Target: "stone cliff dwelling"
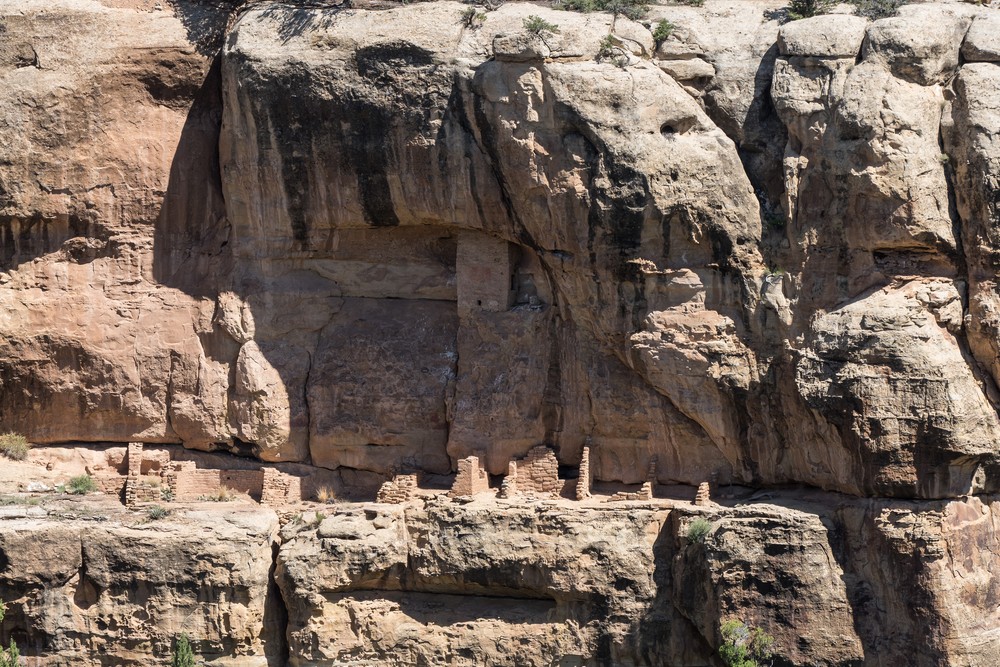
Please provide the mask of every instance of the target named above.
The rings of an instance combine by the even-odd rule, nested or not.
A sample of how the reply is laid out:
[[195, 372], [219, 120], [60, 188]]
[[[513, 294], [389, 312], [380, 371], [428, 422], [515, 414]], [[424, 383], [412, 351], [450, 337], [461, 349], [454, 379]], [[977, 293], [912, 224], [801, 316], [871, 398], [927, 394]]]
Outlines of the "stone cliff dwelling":
[[108, 450], [106, 466], [93, 465], [86, 468], [103, 492], [120, 496], [128, 507], [140, 503], [189, 502], [215, 497], [221, 492], [232, 492], [271, 506], [283, 506], [311, 499], [314, 493], [313, 482], [308, 473], [290, 474], [264, 464], [241, 461], [242, 469], [217, 468], [196, 460], [175, 460], [171, 457], [177, 449], [146, 447], [141, 443], [130, 443], [120, 458], [115, 456], [115, 450]]

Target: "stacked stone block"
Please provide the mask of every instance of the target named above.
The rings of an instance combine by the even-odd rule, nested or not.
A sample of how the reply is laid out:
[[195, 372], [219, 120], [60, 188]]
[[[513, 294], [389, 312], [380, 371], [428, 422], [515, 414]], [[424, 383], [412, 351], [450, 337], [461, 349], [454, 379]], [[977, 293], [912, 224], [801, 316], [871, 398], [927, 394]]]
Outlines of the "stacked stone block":
[[476, 311], [499, 312], [507, 311], [513, 301], [512, 282], [513, 248], [507, 241], [476, 232], [466, 232], [459, 237], [456, 260], [457, 302], [459, 313], [463, 314]]
[[383, 483], [378, 492], [376, 498], [376, 502], [380, 503], [395, 504], [401, 504], [410, 501], [415, 497], [417, 489], [417, 475], [413, 474], [403, 474], [394, 476], [392, 480]]
[[703, 482], [699, 484], [693, 504], [701, 506], [706, 506], [711, 504], [711, 495], [709, 482]]
[[531, 449], [523, 460], [510, 462], [507, 476], [502, 484], [500, 496], [506, 498], [518, 493], [538, 496], [559, 495], [561, 488], [561, 482], [558, 476], [558, 462], [554, 453], [551, 449], [542, 444]]
[[471, 456], [458, 461], [458, 471], [449, 495], [453, 497], [470, 496], [490, 491], [489, 478], [487, 472], [481, 467], [478, 456]]
[[126, 460], [125, 506], [132, 506], [137, 502], [139, 490], [142, 459], [143, 444], [139, 442], [128, 443], [127, 449]]
[[630, 492], [620, 491], [616, 493], [609, 498], [609, 502], [614, 501], [641, 501], [652, 500], [653, 496], [652, 491], [652, 485], [648, 482], [644, 482], [638, 492]]
[[623, 491], [615, 493], [608, 501], [647, 501], [653, 499], [653, 488], [656, 482], [656, 469], [658, 461], [656, 457], [652, 457], [648, 465], [647, 470], [646, 480], [637, 492], [627, 492]]
[[593, 479], [590, 464], [590, 447], [586, 445], [583, 449], [582, 457], [579, 469], [579, 475], [575, 489], [576, 500], [581, 501], [591, 498], [591, 491]]
[[501, 498], [510, 498], [518, 493], [517, 480], [517, 461], [510, 461], [508, 464], [508, 470], [507, 474], [502, 481], [498, 496]]
[[301, 482], [299, 478], [283, 473], [275, 468], [263, 468], [263, 474], [260, 504], [279, 506], [289, 502], [295, 502], [301, 500]]

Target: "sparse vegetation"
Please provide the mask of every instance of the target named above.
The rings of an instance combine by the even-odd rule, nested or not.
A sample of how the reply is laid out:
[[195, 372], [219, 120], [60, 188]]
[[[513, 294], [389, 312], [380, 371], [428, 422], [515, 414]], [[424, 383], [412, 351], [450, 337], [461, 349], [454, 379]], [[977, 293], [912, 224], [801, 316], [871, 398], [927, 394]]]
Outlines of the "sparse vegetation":
[[874, 20], [895, 16], [899, 8], [904, 5], [909, 3], [910, 0], [850, 0], [854, 6], [854, 14]]
[[147, 517], [152, 521], [159, 520], [169, 516], [170, 512], [169, 510], [159, 505], [153, 505], [147, 509]]
[[162, 486], [160, 489], [160, 499], [166, 502], [170, 502], [174, 500], [174, 492], [170, 487], [166, 486]]
[[537, 15], [530, 15], [523, 20], [523, 27], [529, 32], [538, 35], [544, 32], [554, 33], [558, 33], [560, 29], [556, 25], [546, 21]]
[[634, 20], [644, 17], [649, 9], [649, 4], [641, 0], [562, 0], [554, 6], [562, 10], [583, 12], [602, 11], [609, 12], [616, 16], [622, 15]]
[[200, 496], [199, 500], [215, 502], [230, 502], [235, 500], [237, 496], [237, 492], [233, 489], [222, 484], [215, 493], [207, 495]]
[[467, 4], [481, 5], [489, 12], [495, 11], [505, 4], [506, 0], [462, 0]]
[[81, 495], [93, 492], [97, 490], [97, 486], [93, 478], [89, 475], [80, 475], [70, 479], [68, 483], [64, 488], [67, 493]]
[[324, 512], [316, 512], [316, 513], [313, 519], [312, 526], [317, 528], [327, 516]]
[[482, 26], [486, 19], [486, 13], [480, 11], [474, 7], [468, 7], [463, 12], [461, 16], [461, 24], [468, 28], [474, 29]]
[[[0, 667], [19, 667], [20, 663], [20, 653], [12, 638], [9, 647], [5, 649], [0, 646]], [[0, 600], [0, 622], [2, 622], [6, 612], [6, 605]]]
[[763, 667], [770, 664], [774, 639], [758, 628], [750, 628], [740, 621], [735, 619], [730, 619], [723, 623], [720, 629], [722, 643], [718, 651], [719, 656], [727, 667]]
[[26, 505], [27, 506], [37, 506], [41, 504], [41, 499], [33, 496], [22, 497], [12, 496], [0, 496], [0, 506]]
[[20, 653], [13, 639], [11, 639], [9, 647], [5, 649], [0, 646], [0, 667], [20, 667]]
[[705, 0], [678, 0], [678, 4], [688, 5], [689, 6], [700, 7], [704, 5]]
[[940, 163], [943, 164], [948, 164], [950, 160], [949, 156], [945, 153], [941, 153], [938, 158]]
[[769, 229], [778, 230], [783, 230], [787, 223], [787, 220], [783, 212], [779, 210], [766, 210], [762, 212], [762, 220]]
[[171, 667], [195, 667], [195, 656], [189, 638], [186, 634], [182, 634], [175, 638], [174, 644], [175, 644], [171, 662]]
[[317, 502], [328, 504], [336, 501], [336, 495], [333, 489], [327, 486], [323, 486], [318, 488], [315, 495]]
[[798, 20], [828, 13], [836, 3], [835, 0], [791, 0], [787, 9], [787, 16], [789, 20]]
[[0, 435], [0, 453], [12, 460], [22, 461], [26, 459], [31, 447], [31, 445], [23, 435], [13, 432], [10, 432]]
[[597, 11], [605, 11], [610, 12], [616, 16], [623, 15], [634, 20], [639, 19], [647, 13], [649, 8], [648, 4], [639, 0], [564, 0], [557, 5], [558, 8], [570, 11], [588, 12]]
[[673, 33], [676, 27], [675, 25], [665, 19], [661, 19], [656, 25], [652, 32], [652, 34], [655, 44], [658, 46], [667, 40]]
[[597, 55], [597, 60], [604, 60], [612, 58], [616, 53], [617, 47], [613, 36], [609, 34], [604, 37], [600, 43]]
[[773, 277], [780, 277], [786, 274], [785, 270], [779, 267], [774, 266], [770, 266], [767, 271], [767, 275]]
[[703, 518], [696, 518], [689, 526], [687, 532], [687, 538], [690, 543], [699, 543], [703, 541], [705, 537], [711, 529], [711, 523], [707, 520]]
[[627, 67], [629, 60], [628, 53], [618, 43], [613, 35], [609, 34], [602, 39], [596, 58], [599, 61], [609, 61], [620, 67]]

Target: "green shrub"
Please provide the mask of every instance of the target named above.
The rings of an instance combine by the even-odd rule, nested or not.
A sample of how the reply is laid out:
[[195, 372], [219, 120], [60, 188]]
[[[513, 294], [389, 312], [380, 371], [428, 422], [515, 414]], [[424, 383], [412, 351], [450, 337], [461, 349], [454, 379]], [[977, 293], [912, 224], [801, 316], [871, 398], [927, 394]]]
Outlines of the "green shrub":
[[65, 488], [68, 493], [80, 495], [89, 493], [97, 490], [97, 486], [93, 478], [89, 475], [82, 475], [71, 478]]
[[195, 656], [188, 637], [186, 634], [182, 634], [175, 638], [175, 645], [171, 663], [171, 667], [195, 667]]
[[159, 520], [164, 518], [171, 514], [169, 510], [159, 505], [153, 505], [147, 509], [147, 515], [150, 520]]
[[482, 26], [486, 19], [486, 13], [478, 11], [478, 9], [474, 7], [468, 7], [463, 12], [461, 16], [461, 22], [465, 27], [474, 29]]
[[[0, 646], [0, 667], [19, 667], [20, 663], [20, 655], [17, 647], [12, 638], [9, 648], [5, 649]], [[0, 621], [2, 621], [6, 612], [6, 605], [0, 600]]]
[[602, 38], [599, 47], [597, 55], [597, 60], [605, 60], [613, 57], [617, 54], [618, 49], [613, 36], [609, 34]]
[[553, 4], [555, 8], [567, 11], [575, 11], [587, 13], [594, 11], [598, 11], [596, 0], [561, 0]]
[[649, 4], [643, 0], [561, 0], [554, 6], [562, 10], [583, 12], [602, 11], [610, 12], [616, 16], [623, 15], [633, 20], [643, 17], [649, 11]]
[[523, 25], [526, 30], [535, 34], [540, 34], [543, 32], [558, 33], [560, 29], [556, 25], [548, 22], [536, 15], [530, 15], [523, 20]]
[[22, 461], [26, 459], [32, 445], [26, 441], [24, 436], [13, 432], [9, 432], [4, 434], [0, 435], [0, 453], [10, 459], [15, 460]]
[[672, 34], [676, 27], [675, 25], [664, 19], [661, 19], [656, 25], [652, 32], [652, 34], [655, 44], [658, 46], [667, 40]]
[[700, 7], [704, 5], [705, 0], [678, 0], [679, 5], [680, 4], [697, 7]]
[[835, 0], [791, 0], [787, 9], [787, 15], [790, 20], [798, 20], [828, 13], [836, 3]]
[[895, 16], [899, 8], [904, 5], [909, 3], [909, 0], [850, 0], [854, 6], [854, 14], [873, 20]]
[[600, 8], [601, 10], [611, 12], [614, 16], [623, 15], [632, 20], [636, 20], [645, 16], [649, 9], [649, 5], [645, 2], [638, 0], [598, 0], [599, 4], [605, 5]]
[[739, 620], [732, 619], [723, 623], [720, 629], [722, 644], [719, 648], [718, 653], [724, 664], [728, 667], [762, 667], [771, 662], [773, 639], [759, 628], [749, 628]]
[[20, 667], [20, 653], [12, 638], [8, 649], [0, 648], [0, 667]]
[[693, 543], [702, 542], [711, 529], [712, 524], [704, 518], [697, 518], [689, 526], [687, 532], [687, 539]]

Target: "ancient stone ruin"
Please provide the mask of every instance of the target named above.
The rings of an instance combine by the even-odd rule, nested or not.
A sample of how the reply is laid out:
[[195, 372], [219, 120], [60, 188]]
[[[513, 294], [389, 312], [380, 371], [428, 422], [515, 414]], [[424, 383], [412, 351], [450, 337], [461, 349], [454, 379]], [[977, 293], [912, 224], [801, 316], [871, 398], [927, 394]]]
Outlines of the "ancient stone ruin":
[[562, 483], [558, 476], [558, 461], [553, 450], [546, 446], [540, 445], [532, 448], [523, 459], [511, 461], [509, 465], [508, 474], [502, 482], [501, 491], [501, 497], [510, 497], [518, 494], [537, 497], [559, 496], [562, 489]]
[[591, 447], [588, 445], [583, 447], [581, 462], [579, 468], [579, 473], [575, 489], [575, 496], [576, 500], [580, 501], [592, 498], [591, 489], [593, 482], [593, 476], [590, 464], [590, 455]]
[[647, 501], [653, 499], [653, 488], [656, 482], [656, 477], [657, 457], [652, 457], [647, 466], [646, 478], [639, 490], [634, 492], [622, 491], [617, 492], [609, 498], [609, 501], [633, 501], [640, 500]]
[[163, 500], [191, 501], [213, 496], [225, 489], [257, 499], [263, 504], [282, 505], [303, 500], [301, 478], [264, 466], [254, 469], [227, 469], [200, 468], [195, 461], [172, 461], [168, 450], [156, 450], [151, 453], [145, 452], [142, 443], [130, 443], [127, 448], [124, 493], [125, 504], [130, 507], [138, 502], [151, 502]]
[[381, 485], [377, 493], [376, 502], [380, 503], [395, 504], [402, 504], [411, 500], [415, 497], [418, 486], [418, 476], [415, 474], [396, 474], [392, 479], [385, 482]]
[[479, 494], [489, 492], [489, 476], [481, 466], [478, 457], [472, 456], [458, 460], [458, 469], [450, 493], [451, 497], [473, 496]]
[[711, 491], [711, 486], [709, 482], [701, 482], [698, 487], [693, 502], [694, 505], [703, 506], [707, 506], [713, 504], [710, 497]]

